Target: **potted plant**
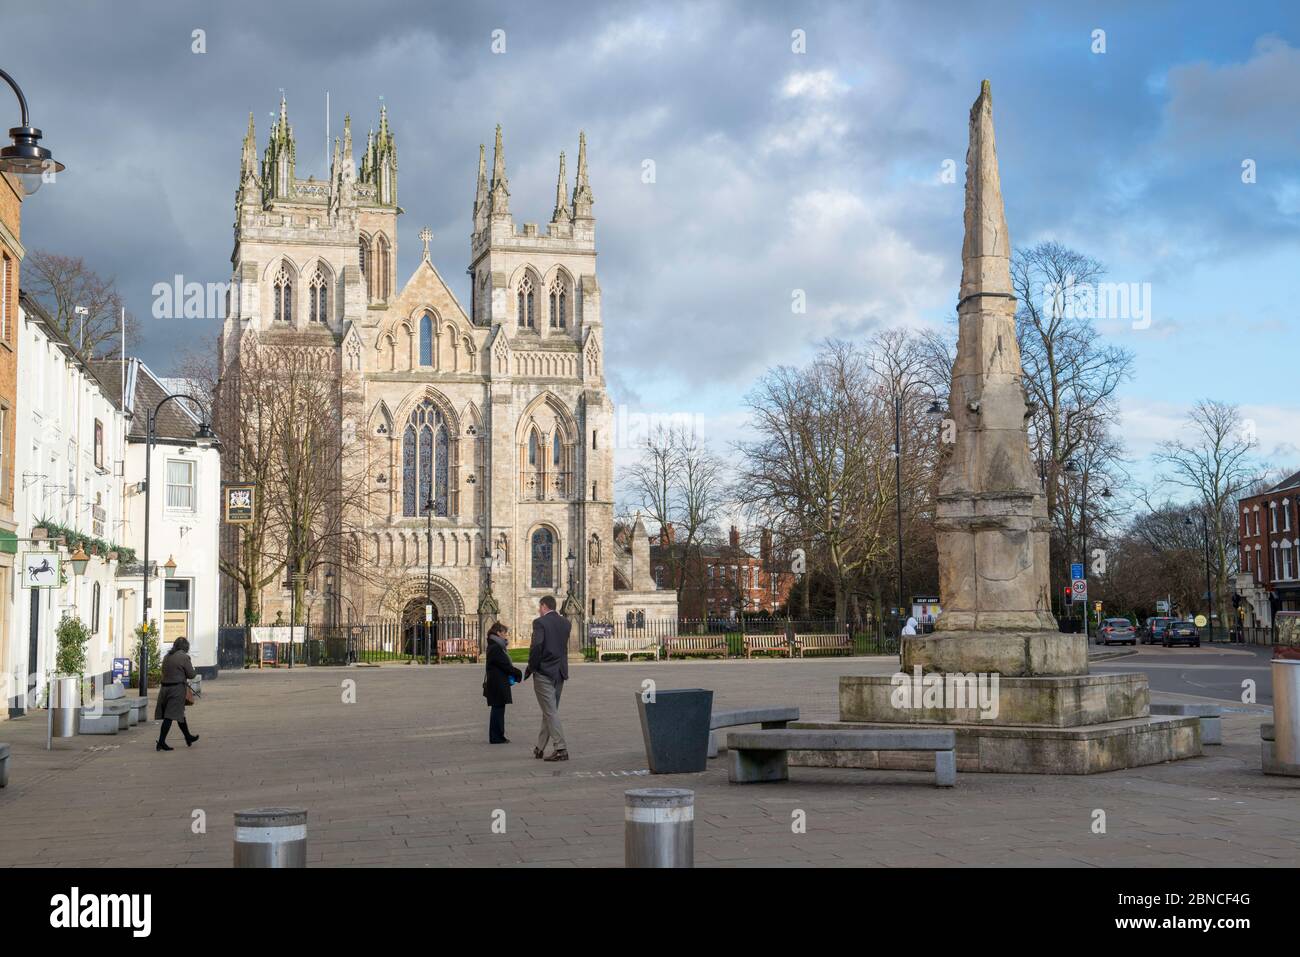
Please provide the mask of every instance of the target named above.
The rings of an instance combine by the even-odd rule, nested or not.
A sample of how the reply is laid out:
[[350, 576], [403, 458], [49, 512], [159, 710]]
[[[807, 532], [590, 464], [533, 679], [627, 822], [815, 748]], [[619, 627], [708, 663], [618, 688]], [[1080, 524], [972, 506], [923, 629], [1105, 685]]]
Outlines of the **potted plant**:
[[65, 617], [60, 621], [56, 631], [57, 647], [54, 678], [76, 678], [79, 686], [84, 682], [84, 674], [86, 666], [86, 646], [90, 638], [90, 632], [80, 618], [74, 615]]
[[[133, 658], [137, 668], [142, 658], [141, 649], [143, 644], [147, 655], [147, 667], [148, 679], [151, 686], [156, 686], [161, 679], [161, 661], [156, 620], [150, 619], [147, 624], [137, 625], [134, 631], [136, 642]], [[133, 687], [138, 687], [137, 680], [133, 673]]]

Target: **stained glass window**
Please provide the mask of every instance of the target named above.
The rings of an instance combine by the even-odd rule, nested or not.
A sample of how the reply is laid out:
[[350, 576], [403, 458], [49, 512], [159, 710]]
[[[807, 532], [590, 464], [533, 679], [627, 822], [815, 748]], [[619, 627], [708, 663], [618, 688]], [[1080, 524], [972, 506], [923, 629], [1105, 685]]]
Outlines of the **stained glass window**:
[[449, 433], [441, 413], [430, 399], [424, 399], [410, 415], [403, 437], [403, 515], [409, 517], [424, 516], [426, 504], [432, 495], [435, 516], [446, 517], [449, 513]]
[[520, 284], [518, 294], [518, 326], [522, 328], [535, 328], [534, 308], [535, 300], [533, 285], [531, 279], [526, 275]]
[[553, 440], [553, 465], [557, 467], [561, 464], [561, 442], [558, 430], [554, 435]]
[[275, 305], [274, 317], [276, 321], [292, 322], [292, 282], [286, 267], [282, 263], [274, 281]]
[[562, 281], [558, 277], [552, 284], [550, 290], [550, 324], [552, 328], [566, 329], [567, 323], [567, 302], [566, 289]]
[[433, 362], [432, 351], [433, 347], [432, 342], [433, 335], [432, 324], [432, 317], [427, 313], [420, 319], [420, 366], [432, 366]]
[[554, 571], [553, 567], [554, 541], [553, 533], [548, 528], [540, 528], [532, 535], [531, 546], [532, 567], [531, 578], [531, 587], [536, 588], [554, 588]]

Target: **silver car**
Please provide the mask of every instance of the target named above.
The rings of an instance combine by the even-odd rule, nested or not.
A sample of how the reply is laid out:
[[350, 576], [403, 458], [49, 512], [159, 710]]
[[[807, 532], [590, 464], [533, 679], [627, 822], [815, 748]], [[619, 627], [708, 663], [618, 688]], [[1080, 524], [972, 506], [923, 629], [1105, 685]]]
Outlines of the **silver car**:
[[1120, 644], [1136, 645], [1137, 641], [1136, 631], [1132, 623], [1127, 619], [1121, 618], [1104, 619], [1098, 633], [1098, 642], [1103, 645]]

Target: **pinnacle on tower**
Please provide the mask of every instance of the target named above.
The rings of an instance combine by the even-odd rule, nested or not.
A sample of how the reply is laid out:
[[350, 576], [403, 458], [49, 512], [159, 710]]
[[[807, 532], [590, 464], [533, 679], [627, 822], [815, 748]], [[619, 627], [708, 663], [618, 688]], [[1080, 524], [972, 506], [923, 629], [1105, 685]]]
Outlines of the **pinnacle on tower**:
[[592, 211], [593, 199], [588, 180], [585, 131], [580, 133], [578, 163], [576, 183], [573, 193], [573, 216], [575, 220], [592, 218]]
[[268, 144], [263, 161], [262, 180], [269, 197], [287, 198], [292, 193], [296, 158], [296, 146], [292, 129], [287, 120], [287, 101], [282, 93], [278, 119], [273, 123]]
[[256, 176], [256, 165], [257, 153], [254, 122], [254, 115], [251, 110], [249, 114], [247, 133], [243, 141], [241, 164], [241, 181], [251, 175]]
[[476, 231], [482, 229], [486, 222], [488, 197], [488, 183], [486, 171], [485, 146], [480, 143], [480, 150], [476, 190], [473, 208], [473, 217]]
[[562, 150], [560, 154], [559, 168], [556, 191], [556, 200], [551, 223], [568, 222], [571, 217], [567, 196], [565, 154]]
[[496, 128], [495, 138], [493, 171], [490, 194], [490, 212], [493, 217], [504, 217], [509, 216], [509, 190], [505, 167], [505, 162], [502, 133], [502, 128], [499, 123]]
[[379, 128], [376, 133], [373, 129], [368, 136], [366, 154], [362, 159], [360, 182], [375, 186], [376, 200], [387, 205], [397, 205], [396, 184], [397, 162], [394, 138], [389, 128], [386, 105], [381, 103]]

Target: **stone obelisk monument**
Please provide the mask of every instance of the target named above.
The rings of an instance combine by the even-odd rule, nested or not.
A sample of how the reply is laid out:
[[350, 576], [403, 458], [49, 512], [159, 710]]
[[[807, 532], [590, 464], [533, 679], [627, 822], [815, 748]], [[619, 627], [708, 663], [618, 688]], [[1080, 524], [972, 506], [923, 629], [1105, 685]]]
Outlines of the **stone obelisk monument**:
[[904, 668], [920, 664], [925, 670], [997, 672], [1009, 676], [1087, 674], [1087, 646], [1085, 637], [1060, 633], [1050, 609], [1048, 516], [1044, 496], [1030, 455], [1027, 426], [1028, 414], [1015, 326], [1016, 300], [1010, 279], [1011, 244], [1004, 213], [994, 136], [990, 87], [987, 79], [970, 112], [961, 281], [958, 304], [959, 336], [949, 402], [956, 437], [943, 456], [936, 520], [942, 613], [934, 635], [904, 639]]
[[[924, 726], [954, 729], [959, 771], [1086, 774], [1200, 755], [1199, 718], [1151, 716], [1146, 674], [1089, 674], [1086, 637], [1058, 632], [1049, 604], [1049, 528], [1045, 502], [1029, 451], [1026, 402], [1015, 327], [1016, 302], [1010, 275], [1011, 244], [1005, 221], [994, 138], [990, 87], [986, 80], [970, 112], [962, 278], [958, 302], [959, 338], [949, 400], [956, 438], [944, 453], [936, 516], [942, 613], [933, 634], [902, 639], [902, 670], [894, 675], [846, 675], [839, 678], [840, 722], [802, 722], [803, 727], [840, 728]], [[791, 765], [913, 769], [934, 758], [895, 751], [791, 752]]]

